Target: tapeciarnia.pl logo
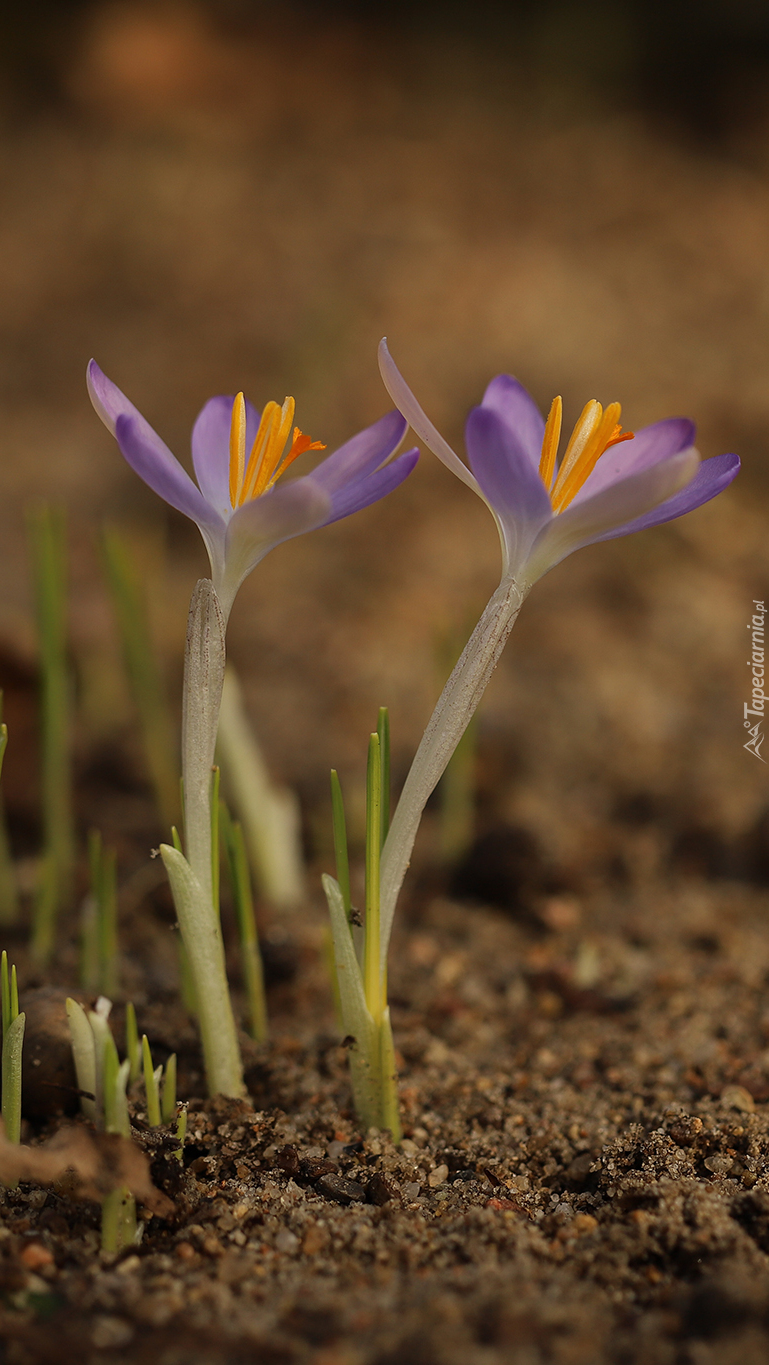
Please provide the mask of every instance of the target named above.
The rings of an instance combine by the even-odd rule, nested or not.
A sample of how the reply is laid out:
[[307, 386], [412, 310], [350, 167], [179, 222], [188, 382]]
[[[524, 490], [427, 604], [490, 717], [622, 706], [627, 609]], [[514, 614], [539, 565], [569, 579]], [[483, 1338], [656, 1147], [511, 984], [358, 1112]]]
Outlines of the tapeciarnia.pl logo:
[[755, 610], [746, 628], [751, 632], [751, 657], [746, 663], [752, 670], [751, 684], [752, 688], [751, 702], [744, 702], [744, 727], [749, 731], [749, 740], [742, 746], [761, 761], [766, 762], [760, 751], [764, 738], [762, 727], [767, 697], [764, 690], [765, 676], [765, 648], [764, 625], [766, 610], [764, 602], [753, 600], [753, 606]]

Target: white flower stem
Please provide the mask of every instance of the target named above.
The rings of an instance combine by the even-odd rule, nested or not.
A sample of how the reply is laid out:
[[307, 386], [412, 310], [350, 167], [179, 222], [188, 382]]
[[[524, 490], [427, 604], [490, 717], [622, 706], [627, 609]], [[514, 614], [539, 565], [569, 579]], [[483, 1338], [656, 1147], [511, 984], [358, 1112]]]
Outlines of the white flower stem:
[[161, 850], [172, 884], [180, 927], [193, 977], [209, 1092], [238, 1096], [244, 1093], [242, 1064], [226, 974], [225, 958], [218, 909], [214, 902], [212, 870], [212, 773], [225, 664], [225, 618], [211, 580], [203, 579], [195, 587], [190, 604], [185, 661], [182, 742], [182, 763], [184, 794], [184, 838], [186, 861], [165, 846]]
[[487, 605], [441, 695], [424, 733], [403, 788], [382, 853], [381, 874], [381, 965], [384, 972], [396, 901], [407, 869], [423, 810], [476, 709], [504, 648], [526, 594], [526, 589], [506, 575]]

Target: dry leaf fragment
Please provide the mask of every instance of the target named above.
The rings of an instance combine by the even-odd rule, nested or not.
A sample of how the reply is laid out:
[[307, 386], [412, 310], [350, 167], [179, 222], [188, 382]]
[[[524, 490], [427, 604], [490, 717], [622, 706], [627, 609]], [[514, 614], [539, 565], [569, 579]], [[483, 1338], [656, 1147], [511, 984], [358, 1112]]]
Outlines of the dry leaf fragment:
[[4, 1130], [0, 1131], [0, 1183], [9, 1184], [24, 1181], [40, 1184], [54, 1184], [73, 1198], [100, 1201], [117, 1188], [127, 1188], [135, 1198], [159, 1216], [168, 1217], [174, 1212], [174, 1203], [152, 1184], [147, 1156], [129, 1139], [119, 1135], [95, 1131], [80, 1125], [63, 1127], [49, 1142], [37, 1147], [13, 1144], [7, 1141]]

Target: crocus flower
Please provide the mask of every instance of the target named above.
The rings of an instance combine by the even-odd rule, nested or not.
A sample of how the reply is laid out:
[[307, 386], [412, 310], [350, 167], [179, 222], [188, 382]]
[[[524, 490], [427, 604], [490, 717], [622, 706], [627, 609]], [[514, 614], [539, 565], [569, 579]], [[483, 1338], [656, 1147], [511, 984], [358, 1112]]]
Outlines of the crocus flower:
[[437, 702], [407, 777], [383, 849], [381, 867], [381, 960], [384, 964], [397, 899], [424, 808], [480, 700], [531, 585], [568, 554], [582, 546], [664, 523], [707, 502], [729, 484], [740, 468], [736, 455], [721, 455], [702, 462], [694, 447], [694, 425], [686, 419], [668, 419], [633, 434], [621, 432], [619, 403], [604, 408], [594, 400], [586, 405], [557, 467], [562, 400], [555, 398], [546, 421], [518, 381], [504, 374], [491, 381], [480, 405], [471, 411], [465, 432], [469, 467], [454, 452], [427, 417], [392, 360], [384, 340], [380, 346], [380, 370], [389, 393], [419, 438], [489, 506], [497, 524], [503, 555], [503, 575]]
[[282, 406], [270, 401], [260, 416], [242, 394], [210, 398], [200, 413], [192, 431], [192, 457], [197, 485], [140, 413], [92, 360], [86, 376], [93, 407], [114, 436], [125, 459], [147, 484], [167, 502], [197, 523], [209, 555], [214, 586], [226, 618], [241, 582], [270, 550], [285, 540], [352, 514], [386, 495], [407, 477], [419, 457], [415, 449], [390, 460], [406, 433], [407, 423], [398, 411], [390, 412], [370, 427], [359, 433], [305, 476], [279, 483], [284, 472], [302, 453], [326, 448], [293, 427], [294, 399], [287, 398]]
[[670, 418], [633, 433], [620, 431], [620, 404], [612, 403], [605, 409], [594, 399], [586, 405], [572, 433], [559, 466], [556, 462], [561, 429], [562, 399], [555, 398], [546, 421], [520, 382], [504, 374], [490, 381], [480, 406], [472, 409], [465, 428], [469, 467], [459, 458], [428, 419], [394, 363], [384, 340], [380, 346], [380, 368], [388, 392], [415, 432], [438, 457], [486, 502], [496, 520], [502, 547], [505, 576], [516, 580], [524, 591], [558, 562], [583, 545], [624, 535], [672, 520], [712, 499], [732, 481], [741, 466], [737, 455], [725, 454], [702, 461], [694, 447], [695, 428], [688, 419]]

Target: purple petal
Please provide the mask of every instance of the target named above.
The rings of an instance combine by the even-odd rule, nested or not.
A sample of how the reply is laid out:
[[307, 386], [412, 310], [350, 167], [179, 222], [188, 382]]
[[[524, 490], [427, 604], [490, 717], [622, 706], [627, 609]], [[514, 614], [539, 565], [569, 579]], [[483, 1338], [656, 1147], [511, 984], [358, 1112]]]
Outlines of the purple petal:
[[408, 424], [400, 412], [393, 410], [351, 439], [319, 464], [310, 476], [331, 494], [343, 489], [348, 482], [362, 478], [372, 473], [392, 455], [405, 436]]
[[684, 418], [673, 418], [664, 420], [638, 431], [632, 440], [610, 447], [599, 459], [594, 469], [574, 499], [574, 504], [582, 502], [614, 483], [694, 446], [696, 430], [692, 422]]
[[733, 481], [740, 469], [740, 458], [733, 453], [709, 458], [701, 463], [694, 477], [686, 487], [651, 511], [597, 537], [596, 540], [608, 540], [665, 523], [701, 506], [719, 494]]
[[532, 583], [574, 550], [600, 539], [627, 532], [634, 523], [672, 499], [694, 479], [699, 465], [699, 458], [694, 450], [686, 450], [618, 482], [578, 505], [575, 501], [545, 527], [533, 545], [526, 569], [526, 577]]
[[205, 500], [199, 489], [162, 441], [143, 418], [125, 414], [117, 416], [115, 434], [122, 454], [138, 475], [166, 502], [192, 519], [201, 527], [217, 532], [223, 531], [223, 521]]
[[466, 442], [471, 468], [486, 499], [503, 521], [512, 521], [521, 527], [534, 525], [536, 530], [553, 515], [550, 498], [538, 472], [507, 425], [492, 408], [481, 406], [471, 410], [466, 427]]
[[[206, 500], [226, 521], [232, 514], [229, 489], [229, 442], [234, 396], [218, 396], [209, 400], [198, 415], [192, 433], [192, 458], [198, 484]], [[259, 425], [259, 414], [250, 402], [246, 401], [246, 457], [247, 459]]]
[[512, 432], [521, 449], [538, 470], [545, 427], [545, 422], [536, 404], [520, 382], [508, 375], [500, 375], [490, 382], [485, 392], [481, 406], [495, 412]]
[[390, 396], [411, 427], [415, 434], [455, 475], [478, 495], [483, 496], [475, 478], [467, 467], [451, 448], [426, 415], [400, 373], [389, 352], [385, 337], [379, 344], [378, 356], [380, 372], [385, 386]]
[[244, 504], [233, 513], [226, 531], [224, 570], [215, 585], [224, 610], [228, 614], [238, 588], [244, 579], [264, 556], [279, 543], [325, 524], [330, 508], [330, 496], [308, 476], [279, 485], [269, 492]]
[[[368, 476], [349, 482], [338, 491], [332, 494], [332, 504], [331, 513], [323, 524], [328, 525], [370, 505], [385, 496], [402, 483], [415, 467], [419, 457], [419, 451], [415, 448], [391, 461]], [[307, 477], [314, 482], [316, 477], [314, 473]]]

